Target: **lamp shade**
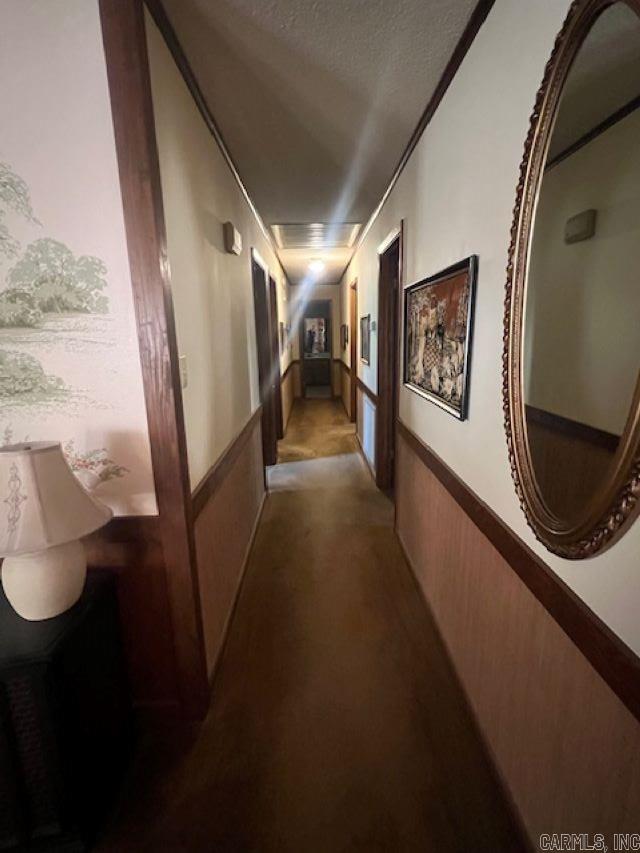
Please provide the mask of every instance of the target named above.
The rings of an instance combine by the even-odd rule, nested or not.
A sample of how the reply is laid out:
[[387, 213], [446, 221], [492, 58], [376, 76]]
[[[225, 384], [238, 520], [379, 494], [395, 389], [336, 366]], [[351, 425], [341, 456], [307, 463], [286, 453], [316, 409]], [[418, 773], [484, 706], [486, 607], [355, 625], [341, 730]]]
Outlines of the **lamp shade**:
[[75, 477], [66, 461], [58, 442], [31, 442], [0, 447], [0, 556], [4, 557], [40, 551], [78, 539], [103, 526], [112, 517], [112, 511], [89, 494]]

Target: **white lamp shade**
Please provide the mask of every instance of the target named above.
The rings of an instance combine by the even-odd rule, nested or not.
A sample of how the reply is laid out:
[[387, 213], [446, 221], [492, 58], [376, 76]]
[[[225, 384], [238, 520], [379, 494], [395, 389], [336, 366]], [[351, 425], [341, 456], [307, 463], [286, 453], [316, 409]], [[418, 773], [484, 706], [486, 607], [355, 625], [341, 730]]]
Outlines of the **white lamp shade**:
[[103, 526], [112, 516], [111, 509], [93, 498], [78, 481], [67, 464], [60, 444], [53, 442], [33, 442], [0, 447], [0, 556], [17, 555], [39, 551], [78, 539]]

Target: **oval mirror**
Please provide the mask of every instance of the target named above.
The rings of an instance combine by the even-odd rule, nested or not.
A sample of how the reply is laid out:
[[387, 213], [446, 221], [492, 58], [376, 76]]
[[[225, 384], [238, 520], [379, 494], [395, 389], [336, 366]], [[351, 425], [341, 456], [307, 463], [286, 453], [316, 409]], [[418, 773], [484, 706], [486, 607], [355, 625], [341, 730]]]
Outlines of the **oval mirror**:
[[505, 415], [512, 470], [521, 503], [535, 534], [553, 551], [570, 559], [589, 556], [612, 542], [637, 511], [640, 488], [639, 428], [640, 386], [640, 0], [578, 0], [572, 6], [549, 63], [532, 118], [522, 166], [513, 224], [505, 314]]

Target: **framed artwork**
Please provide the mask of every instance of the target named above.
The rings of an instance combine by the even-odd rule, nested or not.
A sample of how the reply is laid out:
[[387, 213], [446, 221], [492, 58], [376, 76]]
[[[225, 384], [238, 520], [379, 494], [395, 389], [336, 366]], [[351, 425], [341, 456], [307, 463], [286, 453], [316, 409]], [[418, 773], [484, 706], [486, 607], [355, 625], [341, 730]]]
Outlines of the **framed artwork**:
[[467, 412], [473, 313], [478, 264], [478, 258], [474, 255], [444, 270], [405, 289], [404, 300], [404, 357], [403, 380], [406, 387], [429, 400], [461, 420], [466, 419]]
[[341, 347], [344, 351], [346, 349], [348, 342], [348, 324], [342, 324], [341, 326], [340, 335]]
[[360, 318], [360, 358], [364, 363], [369, 364], [370, 362], [370, 315], [367, 315]]
[[279, 327], [280, 349], [281, 353], [284, 353], [286, 349], [286, 329], [284, 324], [282, 321], [279, 323]]
[[323, 317], [306, 317], [304, 320], [304, 344], [303, 349], [305, 354], [314, 354], [329, 352], [328, 320]]

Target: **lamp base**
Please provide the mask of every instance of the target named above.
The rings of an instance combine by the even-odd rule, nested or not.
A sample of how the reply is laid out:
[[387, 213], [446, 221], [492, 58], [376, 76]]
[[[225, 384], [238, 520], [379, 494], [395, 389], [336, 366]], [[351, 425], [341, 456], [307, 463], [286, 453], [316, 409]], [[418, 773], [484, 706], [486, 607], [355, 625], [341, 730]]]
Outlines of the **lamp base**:
[[37, 621], [54, 617], [64, 612], [76, 603], [82, 593], [86, 577], [86, 557], [82, 543], [78, 539], [38, 552], [5, 558], [2, 567], [2, 585], [8, 600], [16, 612], [26, 620]]

